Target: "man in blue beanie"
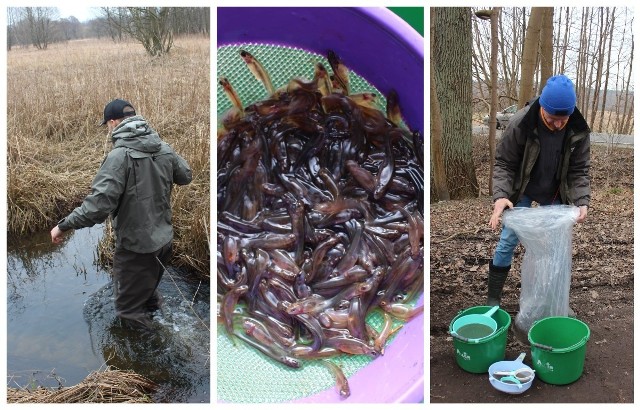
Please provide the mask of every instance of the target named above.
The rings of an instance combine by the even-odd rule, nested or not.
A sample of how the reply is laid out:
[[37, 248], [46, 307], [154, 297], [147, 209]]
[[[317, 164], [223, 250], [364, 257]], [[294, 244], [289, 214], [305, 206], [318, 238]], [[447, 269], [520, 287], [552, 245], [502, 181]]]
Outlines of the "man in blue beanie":
[[[571, 204], [578, 206], [580, 211], [577, 221], [581, 223], [586, 219], [590, 196], [590, 128], [576, 106], [576, 96], [573, 82], [565, 75], [557, 75], [549, 78], [540, 96], [513, 116], [503, 133], [496, 152], [493, 180], [493, 192], [494, 208], [489, 224], [493, 230], [500, 225], [500, 218], [505, 208], [530, 207], [534, 200], [540, 205]], [[499, 305], [504, 284], [511, 266], [514, 250], [518, 243], [518, 238], [513, 230], [504, 226], [492, 260], [489, 266], [487, 306]]]

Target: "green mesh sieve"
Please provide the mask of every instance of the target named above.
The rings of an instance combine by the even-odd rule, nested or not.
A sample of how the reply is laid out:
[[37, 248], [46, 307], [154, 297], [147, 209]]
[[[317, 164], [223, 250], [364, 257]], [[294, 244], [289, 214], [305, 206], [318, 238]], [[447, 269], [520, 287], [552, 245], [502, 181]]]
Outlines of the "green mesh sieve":
[[[235, 347], [226, 334], [223, 326], [219, 325], [217, 329], [217, 397], [220, 401], [239, 403], [271, 403], [291, 401], [317, 393], [335, 387], [335, 379], [326, 366], [314, 360], [301, 360], [301, 369], [292, 369], [266, 357], [241, 341], [236, 339]], [[347, 378], [366, 366], [374, 359], [365, 355], [346, 355], [346, 354], [329, 359], [340, 366]], [[367, 323], [378, 330], [382, 327], [383, 316], [374, 310], [367, 319]], [[396, 326], [402, 322], [394, 322]]]
[[[310, 81], [313, 77], [314, 63], [321, 62], [330, 72], [330, 65], [325, 57], [305, 50], [274, 45], [254, 44], [245, 44], [219, 47], [217, 53], [217, 76], [228, 78], [240, 97], [244, 106], [267, 98], [268, 94], [263, 85], [253, 76], [238, 53], [243, 49], [249, 52], [259, 60], [270, 75], [275, 89], [285, 85], [293, 78], [303, 78]], [[376, 101], [379, 109], [384, 110], [386, 106], [386, 99], [377, 89], [356, 73], [352, 71], [349, 78], [351, 93], [372, 92], [378, 96]], [[221, 86], [217, 86], [217, 112], [219, 116], [232, 107]]]
[[[335, 387], [335, 379], [326, 366], [314, 360], [301, 360], [301, 369], [292, 369], [265, 356], [238, 339], [233, 346], [223, 327], [220, 324], [217, 328], [217, 399], [224, 402], [243, 403], [271, 403], [291, 401], [312, 395]], [[285, 85], [293, 78], [313, 79], [315, 62], [320, 62], [331, 72], [330, 66], [325, 56], [297, 48], [253, 43], [217, 47], [217, 78], [226, 77], [237, 92], [244, 106], [268, 98], [268, 93], [262, 83], [253, 76], [240, 56], [240, 50], [248, 51], [259, 60], [269, 74], [275, 89]], [[366, 367], [374, 358], [364, 355], [345, 355], [329, 359], [340, 366], [347, 378]], [[372, 92], [377, 95], [376, 104], [380, 110], [385, 111], [386, 99], [379, 90], [353, 71], [349, 72], [350, 93]], [[217, 90], [217, 113], [219, 118], [233, 106], [219, 84]], [[375, 310], [367, 318], [367, 323], [379, 331], [383, 327], [383, 316]], [[394, 320], [394, 327], [403, 322]], [[391, 343], [393, 338], [386, 343]]]

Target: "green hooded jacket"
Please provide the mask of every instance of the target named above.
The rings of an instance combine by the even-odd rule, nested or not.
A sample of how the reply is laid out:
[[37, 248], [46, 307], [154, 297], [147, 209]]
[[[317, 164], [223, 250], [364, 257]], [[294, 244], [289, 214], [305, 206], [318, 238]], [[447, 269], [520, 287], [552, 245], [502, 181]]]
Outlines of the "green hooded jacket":
[[142, 116], [134, 116], [125, 119], [112, 131], [113, 148], [106, 157], [92, 183], [91, 193], [84, 199], [83, 203], [57, 224], [61, 230], [76, 229], [87, 227], [104, 222], [110, 214], [113, 219], [113, 224], [116, 234], [116, 246], [138, 253], [151, 253], [159, 249], [173, 239], [172, 216], [170, 198], [173, 184], [186, 185], [192, 181], [192, 173], [187, 162], [181, 157], [166, 143], [161, 140], [157, 132], [150, 127]]

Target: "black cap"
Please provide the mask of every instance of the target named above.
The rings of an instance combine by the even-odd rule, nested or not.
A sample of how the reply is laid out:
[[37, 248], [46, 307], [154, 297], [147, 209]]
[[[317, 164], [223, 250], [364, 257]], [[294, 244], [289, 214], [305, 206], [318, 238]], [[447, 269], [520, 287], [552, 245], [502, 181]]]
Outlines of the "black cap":
[[[120, 99], [115, 99], [107, 104], [104, 109], [104, 118], [101, 124], [102, 125], [106, 124], [108, 120], [114, 120], [124, 118], [124, 117], [136, 115], [134, 107], [128, 102], [124, 100]], [[125, 107], [131, 108], [125, 112]]]

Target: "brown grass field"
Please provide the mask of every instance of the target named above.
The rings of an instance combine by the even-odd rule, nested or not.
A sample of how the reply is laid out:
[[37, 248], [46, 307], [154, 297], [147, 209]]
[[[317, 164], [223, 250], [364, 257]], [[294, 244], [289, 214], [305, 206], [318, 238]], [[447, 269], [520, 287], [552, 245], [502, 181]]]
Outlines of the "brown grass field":
[[7, 228], [10, 235], [22, 235], [49, 229], [82, 201], [103, 158], [111, 147], [106, 128], [99, 126], [105, 104], [116, 97], [131, 101], [134, 106], [175, 150], [189, 162], [194, 176], [192, 184], [175, 188], [172, 198], [175, 235], [173, 264], [194, 270], [199, 276], [209, 278], [210, 177], [210, 39], [202, 37], [176, 38], [169, 56], [161, 58], [149, 58], [141, 45], [133, 42], [114, 43], [110, 40], [85, 40], [51, 45], [44, 51], [14, 48], [7, 53]]

